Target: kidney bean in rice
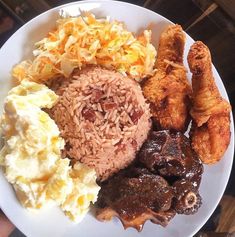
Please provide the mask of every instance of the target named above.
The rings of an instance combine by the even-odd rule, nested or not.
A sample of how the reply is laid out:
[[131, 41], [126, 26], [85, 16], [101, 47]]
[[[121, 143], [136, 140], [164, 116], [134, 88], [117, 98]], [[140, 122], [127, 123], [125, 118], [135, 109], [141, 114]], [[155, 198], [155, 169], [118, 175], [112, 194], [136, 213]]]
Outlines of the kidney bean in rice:
[[74, 73], [70, 79], [64, 79], [60, 81], [54, 81], [51, 86], [59, 96], [59, 99], [55, 106], [50, 110], [50, 114], [57, 124], [66, 143], [64, 153], [68, 157], [82, 162], [95, 169], [100, 180], [105, 180], [113, 174], [126, 167], [134, 160], [136, 153], [146, 138], [151, 126], [149, 107], [145, 102], [140, 86], [133, 80], [116, 72], [98, 67], [90, 66]]

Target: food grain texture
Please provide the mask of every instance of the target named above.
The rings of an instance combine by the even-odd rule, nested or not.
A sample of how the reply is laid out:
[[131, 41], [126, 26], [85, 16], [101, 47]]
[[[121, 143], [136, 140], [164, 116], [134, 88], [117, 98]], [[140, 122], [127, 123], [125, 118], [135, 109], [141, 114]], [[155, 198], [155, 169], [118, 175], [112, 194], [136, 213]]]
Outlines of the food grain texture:
[[60, 84], [58, 78], [55, 81], [55, 86], [52, 82], [51, 88], [53, 88], [59, 96], [57, 104], [51, 109], [50, 114], [57, 124], [66, 143], [64, 151], [64, 155], [72, 159], [82, 162], [95, 169], [100, 180], [105, 180], [113, 174], [126, 167], [135, 159], [136, 153], [146, 139], [151, 126], [149, 106], [146, 103], [139, 85], [133, 80], [116, 72], [99, 67], [90, 66], [80, 71], [76, 71], [68, 81], [62, 78]]

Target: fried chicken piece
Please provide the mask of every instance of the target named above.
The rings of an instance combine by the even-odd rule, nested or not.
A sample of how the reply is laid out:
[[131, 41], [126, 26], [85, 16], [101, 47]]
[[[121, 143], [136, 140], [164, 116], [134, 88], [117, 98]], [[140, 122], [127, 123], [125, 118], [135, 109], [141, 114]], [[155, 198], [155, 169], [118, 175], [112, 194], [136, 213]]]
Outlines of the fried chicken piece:
[[210, 52], [207, 46], [202, 43], [203, 42], [197, 41], [191, 47], [188, 56], [188, 61], [190, 69], [193, 75], [192, 78], [193, 98], [193, 106], [190, 112], [193, 119], [192, 127], [190, 133], [192, 147], [198, 154], [203, 163], [208, 164], [213, 164], [220, 160], [228, 147], [230, 140], [230, 114], [231, 106], [226, 100], [222, 98], [215, 83], [212, 71], [212, 65]]
[[189, 121], [189, 109], [191, 90], [189, 83], [186, 77], [186, 70], [183, 64], [183, 56], [185, 41], [185, 35], [180, 25], [169, 25], [161, 35], [160, 40], [156, 65], [157, 70], [155, 75], [144, 82], [143, 87], [143, 91], [144, 95], [150, 103], [150, 106], [154, 121], [159, 129], [172, 129], [180, 131], [186, 131]]

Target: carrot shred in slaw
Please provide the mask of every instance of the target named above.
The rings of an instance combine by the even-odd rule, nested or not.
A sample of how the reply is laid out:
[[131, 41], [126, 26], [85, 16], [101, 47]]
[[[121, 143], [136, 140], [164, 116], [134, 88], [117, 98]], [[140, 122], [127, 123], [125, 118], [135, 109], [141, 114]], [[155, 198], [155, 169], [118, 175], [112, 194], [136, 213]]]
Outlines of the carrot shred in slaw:
[[58, 75], [63, 75], [68, 78], [75, 68], [80, 68], [85, 65], [91, 64], [95, 64], [103, 66], [107, 68], [114, 69], [135, 79], [138, 81], [147, 76], [152, 75], [155, 61], [156, 53], [154, 46], [150, 43], [151, 39], [151, 31], [145, 30], [142, 35], [136, 38], [132, 33], [128, 31], [123, 23], [116, 21], [110, 21], [107, 19], [98, 19], [90, 13], [86, 13], [78, 17], [66, 18], [62, 18], [57, 21], [56, 29], [48, 33], [47, 37], [43, 39], [35, 44], [36, 48], [33, 52], [35, 58], [31, 61], [23, 61], [14, 67], [12, 73], [14, 77], [20, 81], [26, 79], [44, 83], [50, 79]]

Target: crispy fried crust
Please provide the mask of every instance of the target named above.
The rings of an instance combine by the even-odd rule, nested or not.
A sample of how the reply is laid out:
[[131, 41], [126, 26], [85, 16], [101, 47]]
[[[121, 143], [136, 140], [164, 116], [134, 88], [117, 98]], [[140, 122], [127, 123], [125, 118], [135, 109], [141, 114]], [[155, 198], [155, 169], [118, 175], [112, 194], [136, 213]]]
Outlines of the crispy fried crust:
[[156, 64], [156, 68], [157, 70], [155, 75], [144, 82], [143, 87], [143, 91], [144, 95], [150, 103], [150, 106], [154, 121], [160, 129], [172, 129], [180, 131], [185, 131], [188, 125], [189, 119], [189, 109], [191, 90], [189, 83], [186, 77], [186, 70], [183, 64], [183, 54], [185, 42], [185, 35], [180, 25], [169, 25], [161, 35], [159, 44], [158, 53]]
[[222, 98], [216, 85], [213, 77], [211, 57], [209, 49], [202, 42], [198, 41], [192, 45], [188, 55], [188, 61], [190, 69], [193, 74], [192, 78], [193, 96], [193, 106], [190, 112], [194, 121], [190, 133], [192, 147], [198, 154], [200, 158], [204, 163], [209, 164], [215, 163], [221, 159], [229, 144], [230, 140], [230, 105], [226, 100]]
[[214, 78], [212, 72], [212, 65], [210, 52], [206, 45], [199, 41], [192, 45], [188, 55], [188, 61], [190, 69], [193, 75], [192, 79], [193, 95], [193, 106], [190, 112], [194, 120], [199, 128], [203, 124], [207, 122], [211, 115], [226, 112], [230, 113], [230, 105], [226, 100], [222, 98], [214, 81]]

